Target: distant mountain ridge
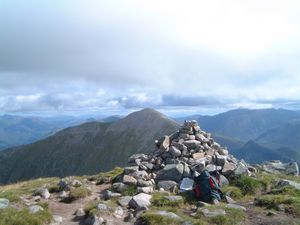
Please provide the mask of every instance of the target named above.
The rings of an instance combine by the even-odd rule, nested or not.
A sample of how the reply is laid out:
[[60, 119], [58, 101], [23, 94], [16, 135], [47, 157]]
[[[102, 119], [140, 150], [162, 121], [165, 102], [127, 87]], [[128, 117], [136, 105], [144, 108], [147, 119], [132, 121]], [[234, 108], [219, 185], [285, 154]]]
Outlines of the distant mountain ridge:
[[39, 177], [91, 174], [101, 171], [108, 170], [116, 166], [122, 166], [126, 164], [129, 156], [138, 152], [148, 152], [154, 150], [154, 140], [166, 134], [172, 133], [179, 129], [179, 124], [160, 113], [151, 109], [146, 109], [133, 113], [122, 119], [114, 123], [91, 122], [65, 129], [43, 140], [31, 144], [0, 152], [0, 183], [4, 183], [11, 182]]
[[263, 158], [267, 160], [274, 159], [279, 159], [283, 161], [296, 161], [300, 164], [300, 115], [299, 111], [294, 111], [282, 109], [261, 109], [257, 110], [243, 109], [237, 109], [213, 116], [204, 116], [196, 115], [179, 118], [175, 121], [181, 122], [186, 119], [194, 119], [198, 121], [202, 129], [211, 132], [218, 142], [223, 145], [228, 147], [237, 158], [243, 158], [252, 163], [256, 163], [261, 162]]

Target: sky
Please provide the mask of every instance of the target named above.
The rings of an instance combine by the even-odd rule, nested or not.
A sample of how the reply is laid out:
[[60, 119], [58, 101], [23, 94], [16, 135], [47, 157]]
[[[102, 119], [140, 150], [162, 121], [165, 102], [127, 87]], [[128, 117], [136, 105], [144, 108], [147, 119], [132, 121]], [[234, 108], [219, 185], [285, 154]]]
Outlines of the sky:
[[212, 114], [236, 108], [275, 108], [300, 109], [300, 1], [296, 0], [188, 0], [184, 1], [170, 0], [69, 0], [18, 0], [0, 0], [0, 113], [19, 114], [76, 114], [92, 113], [122, 114], [146, 107], [151, 107], [170, 114]]

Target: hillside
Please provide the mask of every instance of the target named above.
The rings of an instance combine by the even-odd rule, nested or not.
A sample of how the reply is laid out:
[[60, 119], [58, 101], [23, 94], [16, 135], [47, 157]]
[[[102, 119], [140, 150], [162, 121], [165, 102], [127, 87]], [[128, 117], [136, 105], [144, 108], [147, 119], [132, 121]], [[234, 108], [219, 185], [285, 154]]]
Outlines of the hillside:
[[174, 121], [169, 119], [161, 113], [151, 109], [145, 109], [138, 112], [133, 113], [122, 119], [114, 123], [91, 122], [65, 129], [52, 136], [40, 141], [27, 145], [4, 151], [0, 153], [0, 183], [5, 183], [39, 177], [76, 175], [90, 174], [102, 171], [108, 170], [118, 165], [125, 165], [129, 156], [137, 152], [148, 152], [153, 150], [154, 140], [164, 134], [171, 133], [177, 130], [180, 126]]
[[292, 120], [275, 128], [271, 129], [268, 130], [259, 136], [256, 140], [258, 142], [271, 147], [273, 148], [276, 147], [288, 147], [294, 149], [300, 150], [300, 120]]
[[[236, 109], [223, 113], [212, 116], [199, 116], [195, 115], [186, 118], [191, 119], [197, 120], [202, 128], [214, 134], [230, 137], [246, 142], [252, 139], [253, 140], [268, 130], [284, 124], [291, 120], [300, 119], [300, 112], [281, 109], [260, 109], [256, 110], [244, 109]], [[178, 121], [183, 121], [185, 118], [179, 118]]]

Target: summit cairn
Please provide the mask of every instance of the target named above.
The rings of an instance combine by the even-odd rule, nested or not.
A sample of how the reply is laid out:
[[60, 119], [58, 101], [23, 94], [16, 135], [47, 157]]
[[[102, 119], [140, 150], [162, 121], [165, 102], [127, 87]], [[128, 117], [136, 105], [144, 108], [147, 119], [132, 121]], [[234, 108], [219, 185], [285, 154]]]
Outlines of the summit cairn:
[[200, 129], [196, 120], [185, 121], [182, 127], [176, 132], [170, 135], [166, 135], [155, 141], [156, 148], [151, 154], [133, 154], [128, 160], [129, 167], [125, 167], [124, 172], [114, 185], [115, 189], [120, 191], [125, 190], [130, 185], [136, 185], [138, 192], [149, 194], [156, 189], [168, 191], [173, 191], [179, 188], [183, 191], [191, 189], [193, 178], [197, 176], [205, 169], [210, 172], [219, 171], [221, 175], [220, 180], [223, 185], [228, 184], [228, 178], [244, 174], [249, 176], [254, 175], [255, 171], [243, 161], [239, 161], [230, 155], [226, 147], [223, 147], [214, 141], [210, 134]]

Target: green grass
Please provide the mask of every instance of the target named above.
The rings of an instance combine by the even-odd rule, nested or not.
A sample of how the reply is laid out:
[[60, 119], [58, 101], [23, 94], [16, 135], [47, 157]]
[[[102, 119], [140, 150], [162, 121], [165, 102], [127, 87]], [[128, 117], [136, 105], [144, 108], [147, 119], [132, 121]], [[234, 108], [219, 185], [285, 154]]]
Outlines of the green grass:
[[257, 193], [261, 191], [264, 187], [263, 183], [259, 180], [255, 178], [246, 176], [244, 175], [240, 175], [242, 176], [239, 176], [233, 180], [232, 184], [240, 189], [243, 195], [252, 195]]
[[41, 179], [32, 180], [24, 182], [21, 182], [4, 186], [0, 186], [0, 198], [6, 198], [10, 200], [12, 202], [17, 202], [21, 199], [19, 197], [22, 195], [29, 194], [29, 195], [33, 193], [36, 189], [41, 187], [43, 186], [47, 187], [47, 188], [55, 185], [59, 182], [59, 178], [39, 178]]
[[242, 223], [245, 219], [245, 214], [242, 210], [236, 209], [228, 209], [228, 208], [224, 211], [226, 211], [226, 215], [224, 216], [218, 216], [208, 219], [209, 224], [224, 225], [237, 225]]
[[183, 222], [182, 221], [174, 219], [159, 215], [153, 214], [155, 213], [148, 212], [146, 213], [144, 213], [139, 219], [142, 225], [175, 225], [179, 225]]
[[133, 196], [137, 194], [137, 186], [133, 185], [128, 185], [127, 189], [122, 193], [124, 196]]
[[243, 195], [243, 194], [240, 188], [234, 186], [228, 185], [224, 187], [223, 186], [222, 190], [224, 194], [229, 193], [231, 198], [235, 199], [233, 200], [238, 200], [242, 199]]
[[107, 181], [108, 181], [112, 182], [116, 177], [124, 172], [124, 169], [119, 167], [115, 167], [113, 170], [106, 172], [102, 172], [96, 175], [94, 175], [87, 178], [91, 181], [95, 181], [99, 184], [101, 184]]
[[5, 209], [0, 210], [0, 224], [3, 225], [42, 225], [47, 224], [51, 222], [52, 216], [48, 211], [47, 209], [46, 209], [35, 214], [31, 214], [28, 209], [26, 209], [18, 210], [10, 207]]
[[83, 186], [79, 187], [78, 187], [74, 189], [73, 189], [70, 191], [68, 201], [72, 201], [82, 198], [84, 198], [90, 195], [91, 193], [91, 191], [87, 188]]

